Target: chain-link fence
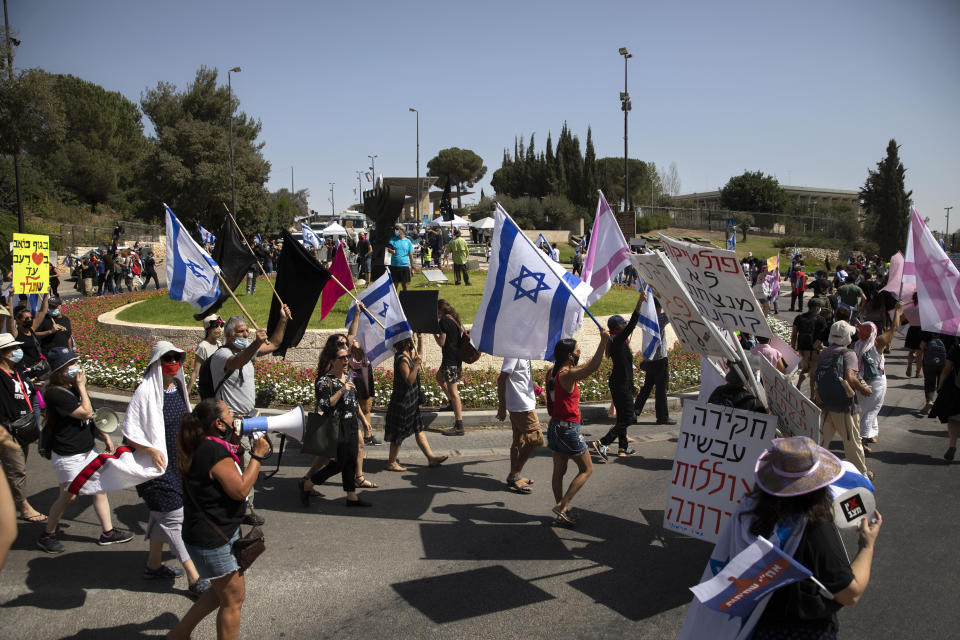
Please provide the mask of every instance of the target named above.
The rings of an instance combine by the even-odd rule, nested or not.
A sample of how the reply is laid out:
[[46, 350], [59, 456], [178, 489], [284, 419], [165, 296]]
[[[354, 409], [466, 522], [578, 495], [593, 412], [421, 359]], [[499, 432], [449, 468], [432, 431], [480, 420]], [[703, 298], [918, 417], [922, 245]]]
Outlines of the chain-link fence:
[[[79, 247], [93, 247], [112, 244], [114, 227], [98, 227], [81, 225], [61, 224], [60, 237], [63, 250], [74, 252]], [[163, 231], [159, 225], [150, 225], [138, 222], [119, 221], [123, 230], [119, 241], [119, 245], [131, 245], [138, 241], [145, 244], [158, 242]]]

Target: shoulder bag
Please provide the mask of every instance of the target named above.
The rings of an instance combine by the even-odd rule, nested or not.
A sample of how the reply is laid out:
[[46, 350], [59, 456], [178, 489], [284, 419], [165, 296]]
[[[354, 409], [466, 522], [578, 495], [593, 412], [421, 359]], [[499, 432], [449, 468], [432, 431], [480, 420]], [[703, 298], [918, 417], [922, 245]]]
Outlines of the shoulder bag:
[[470, 364], [474, 363], [480, 358], [481, 354], [472, 344], [469, 331], [463, 327], [461, 323], [457, 322], [459, 328], [461, 333], [456, 349], [457, 358], [464, 363]]
[[[260, 527], [254, 526], [245, 534], [232, 543], [231, 550], [239, 565], [239, 574], [243, 574], [265, 550], [265, 537]], [[211, 528], [215, 530], [226, 543], [230, 545], [230, 541], [221, 530], [207, 515], [200, 507], [187, 487], [187, 483], [183, 480], [183, 487], [198, 511]]]
[[[27, 386], [20, 377], [19, 372], [15, 371], [15, 375], [28, 408], [27, 412], [9, 424], [8, 430], [13, 438], [24, 448], [28, 445], [37, 441], [40, 437], [40, 428], [35, 416], [30, 398], [30, 392]], [[14, 376], [10, 376], [12, 381]]]

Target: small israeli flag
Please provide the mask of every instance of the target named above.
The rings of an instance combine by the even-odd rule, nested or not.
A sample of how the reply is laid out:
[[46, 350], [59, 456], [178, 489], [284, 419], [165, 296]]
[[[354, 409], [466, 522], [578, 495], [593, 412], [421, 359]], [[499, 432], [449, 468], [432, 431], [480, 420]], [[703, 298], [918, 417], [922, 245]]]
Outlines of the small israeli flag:
[[308, 225], [301, 223], [302, 231], [302, 244], [308, 247], [312, 247], [316, 249], [320, 248], [322, 244], [319, 238], [313, 230]]
[[216, 238], [214, 234], [204, 228], [198, 223], [197, 226], [200, 235], [201, 241], [205, 244], [215, 244]]
[[257, 244], [262, 244], [262, 239], [260, 234], [258, 233], [257, 233], [254, 238], [254, 242]]
[[219, 268], [212, 258], [196, 243], [169, 207], [165, 203], [166, 219], [167, 252], [166, 275], [169, 288], [169, 297], [174, 300], [187, 302], [198, 309], [206, 309], [220, 297]]
[[[367, 310], [359, 321], [356, 339], [363, 348], [373, 367], [394, 355], [393, 345], [402, 340], [413, 335], [411, 328], [405, 316], [388, 270], [358, 297]], [[357, 311], [357, 306], [355, 302], [347, 312], [345, 327], [350, 326]]]

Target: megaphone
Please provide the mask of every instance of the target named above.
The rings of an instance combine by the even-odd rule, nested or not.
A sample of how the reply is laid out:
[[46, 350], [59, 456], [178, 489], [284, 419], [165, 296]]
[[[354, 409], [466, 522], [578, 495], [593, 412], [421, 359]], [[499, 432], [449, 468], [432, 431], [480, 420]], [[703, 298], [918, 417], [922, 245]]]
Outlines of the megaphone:
[[99, 431], [105, 434], [109, 434], [114, 432], [119, 428], [120, 422], [118, 414], [112, 409], [108, 407], [100, 407], [94, 414], [93, 418], [95, 425]]
[[238, 436], [251, 436], [264, 432], [284, 434], [302, 442], [304, 429], [305, 417], [302, 407], [298, 406], [282, 415], [252, 417], [235, 420], [233, 425]]
[[863, 518], [871, 516], [876, 508], [876, 503], [873, 486], [870, 480], [860, 473], [852, 463], [843, 460], [841, 464], [845, 473], [833, 483], [829, 485], [829, 491], [832, 502], [834, 521], [838, 528], [848, 529], [857, 527]]

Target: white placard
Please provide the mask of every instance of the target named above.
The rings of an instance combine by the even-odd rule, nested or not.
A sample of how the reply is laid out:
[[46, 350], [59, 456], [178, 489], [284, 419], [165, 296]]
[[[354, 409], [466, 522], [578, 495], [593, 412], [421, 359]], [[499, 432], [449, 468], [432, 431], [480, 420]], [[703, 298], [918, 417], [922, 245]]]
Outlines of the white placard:
[[760, 358], [761, 382], [766, 395], [768, 409], [780, 418], [780, 428], [792, 436], [805, 436], [819, 444], [821, 410], [783, 375], [764, 358]]
[[717, 332], [709, 330], [708, 323], [699, 310], [681, 282], [676, 272], [663, 253], [659, 252], [644, 254], [631, 254], [630, 258], [641, 277], [654, 291], [664, 311], [670, 320], [679, 342], [689, 352], [722, 357], [732, 357], [732, 353], [727, 345], [722, 344], [717, 338]]
[[743, 331], [756, 335], [771, 337], [775, 335], [767, 322], [762, 309], [745, 277], [740, 263], [734, 251], [702, 246], [680, 241], [660, 235], [667, 256], [675, 266], [680, 278], [702, 315], [719, 325], [732, 331]]
[[799, 366], [801, 359], [800, 355], [794, 350], [781, 338], [775, 334], [768, 343], [780, 352], [786, 364], [786, 374], [790, 374]]
[[775, 436], [777, 417], [693, 400], [685, 400], [682, 421], [664, 516], [664, 527], [695, 538], [716, 542], [720, 531], [742, 498], [754, 485], [754, 470], [757, 459]]

